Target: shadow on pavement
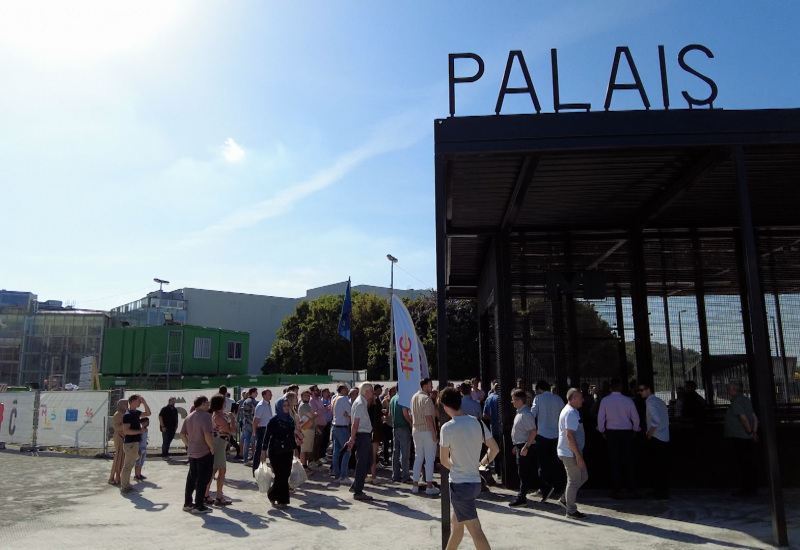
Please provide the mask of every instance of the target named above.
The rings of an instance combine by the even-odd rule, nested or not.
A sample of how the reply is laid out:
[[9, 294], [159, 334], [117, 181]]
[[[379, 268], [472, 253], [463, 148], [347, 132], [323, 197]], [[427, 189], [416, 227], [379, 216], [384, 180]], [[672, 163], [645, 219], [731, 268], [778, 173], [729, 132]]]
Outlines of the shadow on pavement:
[[155, 503], [145, 497], [139, 493], [131, 493], [127, 495], [123, 495], [124, 497], [129, 499], [134, 505], [136, 509], [141, 509], [150, 512], [160, 512], [165, 510], [169, 505], [169, 503]]
[[682, 543], [698, 545], [707, 544], [723, 545], [727, 547], [752, 550], [757, 550], [757, 548], [752, 546], [736, 544], [726, 541], [722, 541], [689, 533], [657, 527], [636, 521], [630, 521], [620, 518], [615, 518], [601, 515], [590, 515], [588, 523], [598, 525], [604, 525], [618, 528], [628, 533], [636, 533], [656, 537], [663, 540], [670, 540]]
[[223, 508], [216, 508], [214, 509], [225, 515], [246, 525], [248, 529], [264, 529], [268, 528], [268, 524], [276, 520], [260, 516], [247, 511], [228, 506]]
[[306, 526], [311, 527], [315, 526], [320, 527], [326, 527], [333, 530], [346, 530], [346, 527], [342, 525], [338, 520], [321, 510], [311, 510], [301, 507], [299, 508], [292, 505], [283, 510], [274, 509], [267, 513], [273, 518], [288, 519]]

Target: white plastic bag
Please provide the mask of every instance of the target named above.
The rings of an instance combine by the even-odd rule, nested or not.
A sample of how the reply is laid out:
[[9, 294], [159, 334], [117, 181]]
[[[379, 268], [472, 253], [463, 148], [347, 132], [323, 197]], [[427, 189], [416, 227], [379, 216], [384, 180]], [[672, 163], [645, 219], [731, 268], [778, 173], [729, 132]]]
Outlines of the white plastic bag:
[[256, 473], [256, 479], [260, 493], [267, 493], [270, 487], [274, 477], [272, 472], [266, 462], [261, 463]]
[[298, 488], [308, 479], [307, 475], [303, 466], [297, 457], [293, 458], [292, 468], [289, 480], [289, 485], [294, 488]]

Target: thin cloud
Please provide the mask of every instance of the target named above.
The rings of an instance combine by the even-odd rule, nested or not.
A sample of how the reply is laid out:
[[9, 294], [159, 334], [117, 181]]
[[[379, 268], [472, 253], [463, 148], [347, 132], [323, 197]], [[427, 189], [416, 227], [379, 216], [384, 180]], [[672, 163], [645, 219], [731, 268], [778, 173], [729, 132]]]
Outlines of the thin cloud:
[[365, 144], [340, 156], [335, 162], [317, 172], [308, 179], [278, 192], [272, 197], [266, 200], [240, 209], [206, 228], [192, 234], [181, 244], [185, 246], [201, 244], [210, 238], [254, 226], [264, 220], [282, 215], [290, 211], [295, 203], [330, 186], [340, 180], [355, 168], [367, 160], [381, 154], [409, 147], [423, 137], [428, 129], [426, 125], [423, 131], [414, 123], [418, 120], [416, 116], [397, 116], [386, 121], [379, 126]]
[[235, 142], [233, 138], [227, 138], [224, 143], [222, 147], [222, 153], [224, 158], [230, 162], [237, 162], [242, 160], [245, 155], [245, 151]]

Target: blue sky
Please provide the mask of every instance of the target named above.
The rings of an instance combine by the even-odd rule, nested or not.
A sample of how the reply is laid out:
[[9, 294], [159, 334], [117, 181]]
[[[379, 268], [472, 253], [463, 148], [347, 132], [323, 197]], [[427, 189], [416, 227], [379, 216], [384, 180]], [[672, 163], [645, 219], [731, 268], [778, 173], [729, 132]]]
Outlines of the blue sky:
[[[4, 231], [0, 255], [0, 289], [34, 291], [40, 298], [72, 301], [79, 307], [106, 309], [132, 300], [157, 287], [152, 277], [169, 279], [171, 288], [191, 287], [296, 297], [310, 288], [352, 277], [354, 284], [389, 285], [388, 252], [399, 258], [394, 281], [399, 289], [435, 286], [433, 120], [448, 116], [448, 53], [473, 52], [483, 57], [487, 69], [481, 81], [456, 86], [457, 115], [492, 115], [509, 50], [522, 50], [545, 112], [551, 112], [550, 48], [558, 48], [562, 102], [591, 102], [594, 110], [601, 110], [616, 46], [629, 46], [654, 108], [661, 108], [657, 46], [665, 45], [672, 109], [686, 108], [681, 89], [701, 98], [709, 94], [706, 84], [679, 69], [676, 55], [683, 46], [700, 42], [715, 54], [714, 60], [695, 52], [686, 59], [719, 85], [718, 109], [800, 107], [799, 3], [587, 1], [535, 2], [195, 2], [143, 1], [122, 2], [6, 2], [0, 6], [0, 203]], [[615, 110], [643, 108], [635, 92], [616, 92], [612, 105]], [[533, 112], [529, 99], [508, 96], [502, 113]], [[465, 61], [456, 70], [468, 75], [472, 69]], [[518, 70], [510, 84], [520, 85]]]

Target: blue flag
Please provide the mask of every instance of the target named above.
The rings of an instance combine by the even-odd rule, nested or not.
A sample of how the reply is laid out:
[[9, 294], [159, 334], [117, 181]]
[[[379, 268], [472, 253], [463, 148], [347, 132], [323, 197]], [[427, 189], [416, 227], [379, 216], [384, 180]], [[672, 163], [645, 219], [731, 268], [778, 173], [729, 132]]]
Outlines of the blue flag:
[[352, 308], [351, 299], [351, 286], [350, 279], [348, 279], [343, 306], [337, 331], [339, 335], [340, 335], [350, 341], [351, 321], [351, 312]]

